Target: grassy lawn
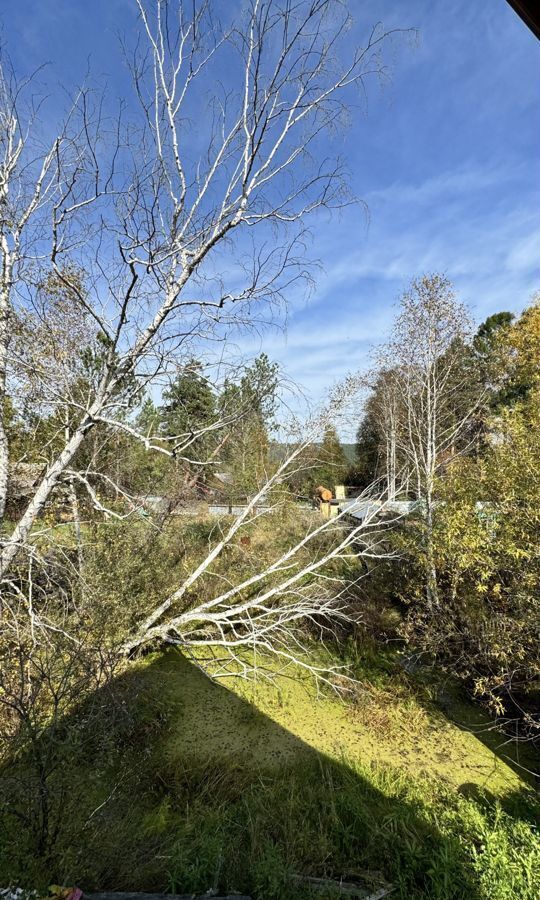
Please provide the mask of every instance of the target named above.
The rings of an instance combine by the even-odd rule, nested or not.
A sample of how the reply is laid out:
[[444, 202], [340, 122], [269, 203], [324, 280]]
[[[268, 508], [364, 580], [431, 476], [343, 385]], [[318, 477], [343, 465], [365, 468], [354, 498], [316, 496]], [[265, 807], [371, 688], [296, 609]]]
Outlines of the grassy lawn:
[[[112, 693], [91, 700], [103, 707], [102, 727], [108, 742], [85, 729], [85, 707], [54, 740], [60, 763], [51, 788], [59, 834], [46, 859], [34, 858], [28, 833], [3, 814], [0, 883], [76, 883], [87, 889], [206, 891], [211, 888], [243, 891], [263, 900], [309, 897], [309, 891], [290, 878], [295, 874], [349, 878], [362, 869], [377, 870], [396, 885], [399, 898], [490, 900], [536, 900], [540, 875], [540, 844], [534, 826], [536, 808], [529, 785], [476, 735], [454, 723], [435, 707], [425, 686], [413, 684], [391, 657], [360, 656], [355, 663], [365, 685], [346, 703], [328, 690], [317, 697], [309, 681], [281, 677], [274, 686], [263, 680], [254, 685], [232, 677], [215, 684], [176, 651], [132, 663]], [[472, 713], [483, 737], [485, 733], [476, 711]]]

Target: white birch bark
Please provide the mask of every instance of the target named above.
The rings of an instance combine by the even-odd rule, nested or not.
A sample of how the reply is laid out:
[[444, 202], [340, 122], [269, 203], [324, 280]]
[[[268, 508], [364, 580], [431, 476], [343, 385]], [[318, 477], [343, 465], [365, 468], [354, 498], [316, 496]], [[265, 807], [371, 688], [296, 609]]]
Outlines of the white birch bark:
[[10, 305], [9, 301], [11, 286], [11, 270], [10, 255], [4, 244], [2, 248], [2, 269], [0, 287], [0, 524], [4, 516], [8, 485], [9, 461], [9, 449], [6, 425], [7, 406], [6, 401], [7, 357], [9, 337], [9, 315]]

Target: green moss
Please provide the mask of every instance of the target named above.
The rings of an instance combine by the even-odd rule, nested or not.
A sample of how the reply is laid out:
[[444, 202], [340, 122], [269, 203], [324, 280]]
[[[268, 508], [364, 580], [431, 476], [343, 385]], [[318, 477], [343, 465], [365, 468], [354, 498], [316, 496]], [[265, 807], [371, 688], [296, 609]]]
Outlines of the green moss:
[[[173, 651], [158, 659], [153, 667], [149, 686], [169, 709], [170, 729], [166, 749], [171, 758], [202, 752], [218, 759], [237, 759], [240, 754], [245, 763], [255, 767], [273, 767], [296, 758], [299, 752], [298, 738], [303, 749], [310, 748], [332, 759], [368, 765], [374, 762], [396, 766], [412, 775], [433, 777], [456, 787], [466, 783], [489, 789], [497, 797], [523, 788], [523, 779], [474, 733], [454, 723], [432, 704], [426, 709], [425, 700], [406, 685], [400, 673], [396, 672], [383, 688], [368, 684], [365, 688], [360, 685], [352, 701], [343, 700], [331, 692], [317, 693], [314, 684], [297, 670], [294, 678], [277, 676], [273, 684], [261, 677], [255, 685], [237, 677], [222, 678], [219, 685], [201, 677], [196, 668], [186, 666], [181, 656]], [[476, 723], [482, 714], [465, 706]], [[237, 704], [238, 696], [248, 703]]]

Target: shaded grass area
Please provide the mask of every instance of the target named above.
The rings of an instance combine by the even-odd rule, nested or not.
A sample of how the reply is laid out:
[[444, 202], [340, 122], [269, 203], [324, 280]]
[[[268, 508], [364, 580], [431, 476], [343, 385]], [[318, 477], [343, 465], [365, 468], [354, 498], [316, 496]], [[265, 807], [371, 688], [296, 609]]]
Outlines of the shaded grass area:
[[[0, 835], [0, 883], [16, 882], [34, 888], [54, 881], [90, 889], [197, 891], [243, 891], [260, 900], [309, 898], [309, 890], [290, 880], [293, 874], [352, 878], [359, 869], [376, 869], [396, 885], [400, 899], [536, 900], [540, 874], [540, 845], [533, 821], [538, 809], [526, 785], [473, 735], [457, 728], [412, 689], [406, 677], [393, 669], [391, 661], [357, 658], [366, 686], [346, 703], [327, 693], [317, 698], [309, 682], [280, 678], [274, 688], [263, 681], [254, 687], [235, 678], [215, 684], [176, 651], [132, 664], [111, 690], [92, 697], [93, 715], [83, 706], [52, 736], [59, 763], [49, 785], [52, 806], [51, 829], [58, 832], [41, 859], [33, 851], [30, 812], [37, 799], [31, 788], [30, 755], [4, 770]], [[102, 709], [100, 729], [95, 728], [95, 704]]]

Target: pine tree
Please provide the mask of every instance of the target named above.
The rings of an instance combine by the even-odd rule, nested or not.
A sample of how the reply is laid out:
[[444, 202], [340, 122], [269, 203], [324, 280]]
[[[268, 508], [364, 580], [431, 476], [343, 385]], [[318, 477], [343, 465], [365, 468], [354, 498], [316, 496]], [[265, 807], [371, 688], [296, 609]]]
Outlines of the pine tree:
[[317, 454], [317, 464], [313, 473], [313, 483], [322, 485], [334, 491], [335, 485], [343, 483], [348, 469], [348, 461], [344, 450], [341, 444], [334, 425], [328, 424], [325, 429], [323, 439]]
[[182, 453], [182, 468], [188, 478], [192, 471], [200, 470], [200, 477], [204, 480], [209, 473], [207, 469], [197, 464], [206, 462], [215, 449], [218, 431], [204, 431], [216, 422], [217, 412], [216, 396], [204, 374], [202, 365], [198, 359], [191, 359], [180, 371], [176, 379], [163, 394], [164, 403], [160, 410], [162, 435], [171, 438], [176, 437], [182, 446], [192, 435], [193, 439]]
[[228, 430], [228, 437], [222, 456], [232, 480], [231, 492], [235, 497], [247, 496], [255, 492], [268, 474], [269, 466], [269, 440], [268, 433], [272, 426], [275, 409], [278, 380], [278, 364], [270, 362], [266, 354], [261, 354], [252, 365], [246, 368], [239, 382], [228, 381], [225, 385], [220, 400], [221, 415], [233, 417], [233, 421]]

